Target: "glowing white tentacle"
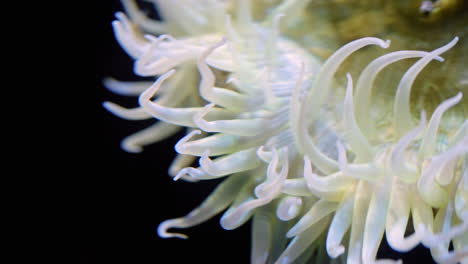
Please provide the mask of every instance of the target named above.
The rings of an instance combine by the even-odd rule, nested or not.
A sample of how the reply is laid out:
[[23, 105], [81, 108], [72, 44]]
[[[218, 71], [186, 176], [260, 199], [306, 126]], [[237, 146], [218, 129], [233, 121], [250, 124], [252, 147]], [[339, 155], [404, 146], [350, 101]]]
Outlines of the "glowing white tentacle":
[[202, 179], [206, 179], [206, 177], [210, 177], [204, 171], [199, 168], [189, 167], [184, 167], [186, 168], [182, 168], [173, 178], [174, 181], [178, 181], [180, 179], [187, 178], [192, 179], [195, 181], [201, 180]]
[[289, 264], [293, 263], [327, 228], [330, 217], [328, 216], [317, 222], [306, 230], [299, 234], [291, 240], [287, 247], [276, 261], [275, 264]]
[[[157, 92], [161, 86], [163, 82], [173, 74], [174, 74], [175, 70], [170, 70], [170, 71], [160, 76], [154, 84], [146, 90], [140, 95], [139, 100], [140, 105], [144, 108], [146, 112], [159, 119], [166, 122], [173, 124], [182, 126], [195, 127], [197, 126], [193, 121], [195, 115], [204, 108], [195, 107], [189, 108], [175, 108], [162, 106], [157, 103], [152, 101], [151, 99]], [[212, 117], [221, 118], [232, 116], [232, 113], [222, 109], [213, 109], [209, 112]]]
[[[267, 171], [267, 175], [266, 181], [256, 187], [254, 191], [255, 195], [260, 198], [263, 197], [268, 197], [272, 195], [280, 192], [288, 173], [289, 168], [289, 164], [287, 154], [287, 149], [283, 149], [279, 155], [275, 149], [272, 161], [268, 164]], [[281, 161], [281, 170], [278, 174], [277, 169], [278, 165]]]
[[122, 140], [121, 145], [122, 149], [128, 152], [133, 153], [139, 153], [143, 151], [143, 147], [160, 141], [168, 138], [173, 135], [181, 129], [180, 127], [170, 124], [162, 122], [157, 122], [157, 123], [149, 127], [128, 136]]
[[[178, 154], [172, 162], [168, 170], [168, 172], [169, 176], [173, 177], [177, 176], [178, 172], [184, 168], [190, 166], [193, 162], [195, 158], [194, 156], [186, 155], [182, 154]], [[196, 182], [199, 181], [190, 177], [184, 176], [180, 178], [185, 181], [192, 182]]]
[[329, 214], [335, 211], [338, 205], [337, 203], [323, 200], [319, 200], [310, 208], [308, 212], [304, 214], [298, 222], [288, 231], [287, 236], [290, 238], [296, 236], [304, 231], [317, 222], [325, 217]]
[[385, 228], [385, 220], [387, 216], [389, 203], [390, 193], [392, 189], [392, 176], [390, 172], [386, 171], [385, 174], [380, 182], [376, 183], [369, 205], [368, 211], [365, 220], [365, 225], [362, 246], [362, 260], [363, 264], [369, 264], [374, 262], [376, 258], [378, 248], [382, 239]]
[[115, 14], [117, 20], [113, 21], [112, 24], [115, 34], [116, 38], [120, 45], [127, 53], [135, 59], [140, 58], [147, 49], [149, 47], [150, 43], [141, 36], [141, 34], [134, 24], [130, 22], [124, 13], [120, 12]]
[[345, 148], [340, 141], [337, 141], [336, 144], [338, 151], [338, 159], [340, 171], [345, 175], [356, 179], [360, 179], [370, 181], [375, 181], [381, 177], [383, 173], [382, 169], [376, 166], [372, 163], [356, 164], [348, 164]]
[[227, 89], [222, 88], [214, 87], [215, 82], [215, 78], [213, 72], [208, 66], [206, 62], [207, 57], [217, 48], [225, 44], [226, 42], [226, 38], [223, 38], [221, 41], [208, 48], [207, 50], [203, 52], [199, 59], [198, 58], [197, 66], [201, 76], [200, 87], [200, 95], [206, 100], [216, 104], [220, 106], [228, 108], [234, 110], [244, 109], [249, 107], [249, 98], [244, 95], [238, 93]]
[[193, 136], [202, 134], [200, 130], [194, 130], [195, 132], [190, 133], [176, 143], [175, 150], [179, 153], [188, 155], [201, 156], [207, 150], [213, 155], [219, 155], [231, 153], [237, 151], [239, 146], [239, 137], [237, 136], [222, 134], [222, 133], [213, 135], [199, 139], [190, 141]]
[[[334, 53], [325, 63], [318, 74], [311, 88], [302, 99], [299, 115], [297, 122], [297, 129], [296, 133], [297, 137], [297, 145], [302, 147], [305, 153], [310, 157], [312, 161], [323, 173], [328, 174], [332, 173], [338, 170], [338, 164], [329, 158], [318, 149], [308, 134], [308, 125], [309, 123], [318, 119], [320, 106], [323, 104], [325, 96], [331, 88], [332, 79], [337, 69], [346, 58], [354, 52], [368, 45], [378, 45], [386, 49], [389, 45], [389, 41], [386, 42], [377, 38], [363, 38], [347, 44]], [[306, 114], [311, 112], [312, 116]]]
[[245, 136], [253, 136], [257, 135], [271, 125], [266, 120], [262, 118], [242, 119], [222, 120], [218, 119], [215, 121], [208, 121], [204, 119], [205, 115], [206, 115], [212, 111], [214, 107], [213, 103], [207, 105], [199, 111], [193, 117], [193, 123], [198, 127], [203, 130], [207, 132], [217, 132], [224, 133], [232, 135]]
[[103, 84], [107, 89], [116, 94], [122, 95], [125, 96], [137, 96], [146, 89], [154, 83], [152, 82], [143, 81], [133, 82], [129, 82], [119, 81], [113, 78], [108, 77], [103, 80]]
[[130, 120], [144, 120], [152, 118], [152, 116], [147, 113], [146, 113], [144, 109], [140, 107], [134, 108], [129, 109], [112, 102], [107, 101], [103, 103], [103, 107], [108, 111], [117, 116], [123, 119]]
[[388, 48], [391, 41], [384, 41], [378, 38], [366, 37], [351, 42], [340, 48], [329, 57], [320, 70], [310, 90], [304, 98], [301, 111], [301, 115], [305, 114], [307, 109], [313, 116], [308, 118], [314, 121], [318, 116], [320, 107], [324, 102], [324, 98], [332, 87], [331, 83], [334, 75], [338, 68], [349, 55], [366, 46], [373, 45], [377, 45], [383, 48]]
[[276, 214], [279, 219], [283, 221], [288, 221], [296, 217], [299, 213], [301, 209], [302, 205], [302, 200], [300, 197], [288, 196], [284, 198], [280, 201], [280, 202], [277, 209]]
[[313, 195], [309, 189], [306, 182], [303, 178], [299, 178], [297, 179], [286, 179], [283, 186], [282, 192], [288, 195], [299, 196], [308, 197]]
[[[255, 193], [258, 198], [245, 201], [237, 207], [226, 212], [221, 219], [221, 225], [226, 229], [230, 230], [235, 228], [247, 220], [247, 216], [251, 214], [254, 209], [269, 203], [281, 193], [282, 187], [287, 176], [288, 166], [287, 155], [281, 155], [282, 169], [280, 173], [276, 173], [276, 165], [278, 162], [278, 158], [274, 159], [269, 166], [274, 168], [268, 171], [267, 180], [263, 183], [255, 188]], [[274, 156], [278, 157], [278, 153]]]
[[214, 177], [207, 177], [210, 178], [215, 178], [224, 176], [238, 172], [252, 169], [258, 166], [260, 163], [256, 155], [255, 148], [239, 151], [232, 154], [221, 157], [213, 161], [208, 157], [209, 150], [205, 151], [200, 160], [200, 165], [202, 170]]
[[345, 197], [340, 203], [334, 215], [329, 228], [326, 240], [326, 248], [328, 255], [332, 258], [336, 258], [341, 255], [345, 252], [345, 247], [341, 243], [347, 231], [351, 225], [352, 217], [352, 213], [354, 201], [354, 197], [353, 192], [355, 192], [355, 188], [352, 188]]
[[148, 18], [139, 8], [134, 0], [123, 0], [121, 2], [124, 7], [126, 12], [134, 23], [138, 24], [145, 32], [150, 32], [153, 34], [160, 34], [168, 32], [167, 25], [161, 22]]
[[435, 180], [435, 178], [438, 173], [442, 173], [441, 169], [449, 162], [455, 159], [464, 154], [468, 153], [468, 135], [458, 144], [448, 149], [444, 152], [438, 155], [433, 157], [428, 165], [424, 168], [421, 176], [418, 181], [417, 186], [420, 193], [423, 199], [429, 204], [434, 207], [438, 208], [442, 207], [446, 205], [448, 200], [448, 195], [447, 190], [443, 189]]
[[411, 131], [401, 138], [392, 151], [390, 164], [392, 172], [404, 182], [410, 184], [414, 183], [418, 178], [420, 174], [419, 172], [419, 168], [413, 164], [406, 161], [404, 153], [406, 149], [411, 142], [415, 138], [423, 131], [426, 126], [426, 116], [425, 111], [422, 111], [419, 125]]
[[[382, 56], [374, 60], [366, 66], [366, 67], [361, 73], [357, 82], [356, 89], [356, 95], [354, 96], [355, 110], [355, 114], [360, 128], [362, 132], [371, 138], [374, 138], [375, 129], [372, 120], [369, 116], [371, 104], [371, 95], [374, 82], [378, 75], [384, 68], [393, 63], [405, 59], [427, 56], [428, 52], [418, 51], [397, 51]], [[440, 57], [433, 58], [439, 61], [444, 61], [444, 59]]]
[[428, 125], [427, 129], [424, 134], [420, 149], [419, 154], [420, 159], [422, 159], [432, 156], [435, 150], [436, 145], [437, 133], [443, 113], [450, 108], [459, 103], [462, 98], [462, 93], [460, 92], [455, 96], [446, 100], [439, 105], [433, 113]]
[[274, 210], [272, 205], [267, 205], [267, 206], [259, 208], [253, 217], [252, 224], [252, 236], [251, 259], [251, 264], [263, 264], [267, 262], [268, 258], [271, 253], [271, 247], [273, 243], [273, 239], [274, 235], [277, 230], [275, 230], [277, 219], [275, 219]]
[[362, 263], [362, 257], [363, 239], [365, 227], [365, 221], [362, 220], [367, 218], [366, 216], [368, 209], [372, 189], [368, 183], [361, 180], [358, 184], [356, 190], [356, 194], [354, 200], [352, 222], [350, 231], [350, 239], [348, 248], [347, 263]]
[[458, 37], [455, 37], [452, 41], [445, 45], [431, 52], [427, 55], [414, 64], [411, 68], [407, 70], [403, 77], [402, 77], [398, 86], [393, 107], [394, 111], [394, 126], [397, 134], [401, 136], [413, 127], [413, 122], [411, 117], [410, 106], [410, 94], [414, 81], [417, 76], [424, 68], [429, 62], [441, 54], [445, 52], [454, 46], [458, 41]]
[[306, 155], [304, 158], [304, 178], [307, 183], [307, 186], [311, 189], [317, 189], [321, 191], [333, 191], [344, 190], [348, 188], [354, 181], [354, 180], [350, 178], [345, 176], [342, 172], [339, 172], [325, 176], [318, 176], [317, 174], [313, 173], [311, 163], [309, 158]]
[[370, 144], [367, 139], [362, 132], [357, 123], [354, 111], [353, 94], [353, 83], [351, 75], [347, 72], [347, 83], [346, 94], [344, 102], [344, 108], [343, 112], [344, 116], [343, 120], [344, 124], [344, 128], [346, 132], [345, 138], [351, 149], [357, 156], [360, 160], [365, 161], [371, 161], [374, 156], [374, 152]]
[[[398, 180], [394, 180], [394, 186], [391, 194], [388, 215], [386, 221], [386, 237], [389, 244], [392, 248], [401, 252], [405, 252], [409, 251], [418, 245], [422, 239], [422, 235], [420, 232], [416, 232], [406, 237], [404, 237], [406, 231], [409, 218], [410, 208], [410, 195], [407, 186], [400, 183], [395, 183]], [[422, 229], [421, 225], [418, 229]]]
[[185, 217], [167, 220], [160, 224], [157, 231], [159, 236], [165, 238], [174, 237], [186, 239], [187, 235], [176, 233], [169, 233], [167, 230], [171, 228], [187, 228], [203, 222], [209, 219], [226, 208], [235, 198], [239, 189], [245, 184], [246, 177], [230, 177], [216, 188], [213, 192], [202, 204], [187, 215]]

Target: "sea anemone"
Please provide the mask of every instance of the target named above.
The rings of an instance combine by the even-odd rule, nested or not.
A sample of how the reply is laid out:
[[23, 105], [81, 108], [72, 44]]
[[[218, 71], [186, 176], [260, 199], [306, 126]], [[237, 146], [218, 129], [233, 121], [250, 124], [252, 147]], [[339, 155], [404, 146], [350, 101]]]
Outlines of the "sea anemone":
[[[308, 43], [320, 38], [321, 34], [297, 29], [297, 24], [316, 22], [308, 1], [288, 1], [272, 6], [257, 4], [252, 7], [251, 0], [225, 1], [155, 0], [162, 22], [147, 19], [133, 1], [122, 1], [130, 18], [119, 12], [113, 24], [117, 40], [135, 61], [134, 72], [141, 76], [159, 76], [154, 83], [124, 83], [109, 79], [105, 83], [113, 91], [138, 96], [139, 108], [128, 109], [110, 102], [103, 103], [107, 109], [120, 117], [132, 120], [155, 118], [159, 120], [153, 126], [126, 138], [121, 145], [129, 152], [140, 152], [143, 146], [165, 139], [185, 126], [187, 133], [174, 147], [179, 154], [168, 171], [174, 180], [196, 181], [226, 178], [202, 204], [184, 217], [167, 220], [160, 224], [157, 231], [161, 237], [187, 238], [184, 234], [169, 232], [172, 228], [188, 228], [203, 222], [225, 210], [220, 222], [224, 229], [234, 229], [252, 219], [252, 263], [307, 263], [317, 251], [325, 249], [331, 261], [339, 259], [352, 263], [394, 262], [390, 260], [376, 260], [377, 252], [384, 235], [393, 250], [407, 252], [421, 244], [430, 249], [434, 260], [440, 263], [468, 263], [468, 137], [467, 100], [463, 98], [467, 85], [467, 68], [456, 71], [456, 85], [432, 95], [435, 88], [422, 85], [415, 80], [429, 64], [444, 63], [444, 56], [460, 45], [465, 29], [459, 36], [453, 35], [439, 46], [424, 50], [394, 50], [380, 54], [375, 50], [391, 48], [393, 40], [366, 36], [349, 41], [328, 55], [323, 43], [307, 48]], [[333, 43], [350, 38], [340, 25]], [[432, 10], [425, 1], [419, 10], [425, 15]], [[442, 1], [440, 13], [454, 8], [442, 5], [449, 1]], [[327, 17], [322, 19], [325, 28], [334, 19]], [[378, 76], [387, 74], [393, 81], [382, 81]], [[395, 64], [401, 65], [399, 69], [385, 73]], [[199, 158], [199, 166], [191, 166], [194, 158]], [[406, 69], [403, 60], [414, 62]], [[287, 34], [281, 33], [287, 28], [296, 28]], [[407, 42], [396, 39], [398, 47]]]

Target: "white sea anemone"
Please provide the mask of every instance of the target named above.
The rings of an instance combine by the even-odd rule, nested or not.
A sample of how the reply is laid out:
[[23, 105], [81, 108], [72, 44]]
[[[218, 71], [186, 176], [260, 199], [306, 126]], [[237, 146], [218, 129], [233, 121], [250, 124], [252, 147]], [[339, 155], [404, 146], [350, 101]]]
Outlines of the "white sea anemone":
[[[410, 94], [415, 79], [425, 66], [435, 60], [443, 62], [442, 56], [458, 43], [458, 36], [433, 51], [395, 51], [376, 58], [365, 67], [357, 78], [356, 87], [350, 74], [346, 75], [346, 88], [339, 82], [336, 73], [345, 60], [364, 47], [373, 49], [389, 47], [391, 42], [372, 37], [359, 38], [341, 47], [324, 61], [281, 34], [278, 26], [283, 18], [304, 5], [299, 1], [287, 1], [274, 10], [264, 23], [258, 23], [251, 18], [250, 1], [209, 1], [205, 4], [189, 0], [155, 1], [165, 22], [155, 22], [144, 17], [133, 2], [123, 1], [133, 22], [122, 13], [117, 14], [118, 20], [113, 23], [118, 41], [135, 60], [135, 73], [142, 76], [159, 76], [152, 85], [132, 84], [108, 81], [108, 86], [113, 90], [138, 95], [140, 107], [129, 110], [107, 101], [104, 107], [121, 117], [134, 120], [154, 117], [160, 121], [153, 126], [126, 139], [122, 145], [128, 151], [141, 151], [142, 146], [167, 138], [181, 127], [188, 127], [187, 133], [174, 148], [180, 155], [169, 171], [175, 179], [193, 181], [226, 178], [202, 204], [184, 217], [165, 221], [158, 228], [159, 236], [186, 238], [183, 234], [168, 232], [172, 228], [186, 228], [199, 224], [225, 210], [220, 222], [224, 229], [235, 229], [253, 217], [253, 234], [252, 263], [305, 263], [324, 242], [329, 258], [343, 258], [349, 263], [374, 263], [384, 233], [392, 249], [405, 252], [421, 244], [431, 249], [434, 260], [440, 263], [468, 263], [468, 121], [466, 116], [451, 118], [450, 128], [440, 126], [445, 116], [454, 116], [449, 110], [463, 99], [462, 91], [440, 103], [427, 119], [425, 110], [415, 117], [410, 108]], [[392, 102], [381, 106], [373, 103], [374, 80], [391, 64], [410, 58], [419, 58], [401, 77]], [[140, 29], [157, 34], [171, 32], [175, 35], [142, 35]], [[194, 157], [199, 157], [199, 167], [189, 167]]]

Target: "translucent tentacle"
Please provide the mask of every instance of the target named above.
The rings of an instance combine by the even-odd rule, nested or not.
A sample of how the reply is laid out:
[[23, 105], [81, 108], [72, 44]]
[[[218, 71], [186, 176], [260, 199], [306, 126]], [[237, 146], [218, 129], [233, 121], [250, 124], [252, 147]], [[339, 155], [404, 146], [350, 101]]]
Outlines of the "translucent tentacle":
[[129, 82], [119, 81], [113, 78], [108, 78], [103, 79], [103, 84], [107, 89], [116, 94], [122, 95], [125, 96], [137, 96], [146, 89], [154, 83], [152, 82], [143, 81], [133, 82]]
[[402, 135], [408, 131], [413, 126], [413, 122], [411, 117], [410, 106], [410, 96], [411, 88], [416, 77], [430, 61], [451, 48], [458, 42], [458, 37], [455, 37], [451, 42], [431, 52], [425, 56], [413, 65], [404, 75], [401, 79], [397, 89], [396, 95], [394, 103], [394, 124], [397, 135]]
[[452, 147], [432, 158], [429, 164], [424, 168], [421, 176], [418, 181], [417, 186], [420, 193], [423, 199], [429, 204], [434, 207], [438, 208], [442, 207], [447, 204], [448, 199], [448, 195], [447, 191], [438, 184], [435, 180], [435, 178], [438, 173], [442, 173], [441, 170], [446, 164], [452, 160], [457, 158], [462, 155], [468, 153], [468, 135], [459, 144]]
[[300, 196], [308, 197], [313, 195], [309, 189], [306, 182], [303, 178], [300, 178], [296, 179], [289, 179], [285, 180], [283, 187], [282, 192], [289, 195]]
[[158, 142], [167, 138], [173, 135], [178, 132], [181, 128], [177, 126], [170, 124], [162, 122], [157, 122], [156, 124], [124, 138], [121, 144], [122, 149], [128, 152], [133, 153], [138, 153], [142, 151], [144, 146], [152, 144]]
[[313, 190], [317, 189], [319, 191], [333, 191], [344, 190], [350, 186], [354, 181], [354, 180], [350, 178], [345, 176], [342, 172], [338, 172], [327, 176], [319, 176], [312, 171], [312, 167], [309, 159], [306, 155], [304, 158], [304, 178], [306, 182], [309, 189]]
[[130, 22], [124, 13], [119, 12], [115, 14], [117, 20], [113, 21], [112, 24], [115, 34], [116, 38], [120, 45], [127, 53], [135, 59], [139, 59], [148, 48], [150, 44], [147, 40], [144, 39], [139, 31], [134, 24]]
[[202, 109], [197, 113], [193, 116], [193, 123], [198, 127], [203, 130], [207, 132], [219, 132], [233, 135], [244, 136], [253, 136], [257, 135], [267, 127], [270, 126], [265, 119], [260, 118], [246, 119], [220, 120], [212, 121], [204, 120], [204, 116], [213, 110], [215, 104], [208, 104]]
[[262, 264], [266, 263], [271, 251], [270, 251], [273, 240], [274, 232], [276, 232], [274, 223], [277, 221], [275, 218], [273, 206], [269, 205], [259, 209], [253, 216], [252, 227], [252, 238], [251, 261], [252, 264]]
[[329, 57], [320, 70], [310, 90], [304, 98], [301, 111], [301, 115], [304, 115], [306, 110], [310, 110], [313, 116], [309, 117], [313, 122], [318, 116], [320, 107], [324, 102], [324, 98], [328, 93], [332, 85], [331, 85], [333, 77], [338, 68], [347, 57], [358, 50], [366, 46], [373, 45], [377, 45], [383, 48], [387, 48], [391, 42], [387, 41], [384, 41], [380, 39], [371, 37], [366, 37], [351, 42], [340, 48]]
[[125, 9], [126, 13], [128, 13], [129, 17], [145, 31], [154, 34], [161, 34], [169, 31], [168, 30], [167, 25], [161, 22], [154, 20], [148, 18], [138, 7], [135, 1], [131, 0], [123, 0], [121, 2]]
[[[190, 155], [178, 154], [174, 160], [172, 162], [168, 170], [168, 174], [173, 178], [177, 175], [180, 170], [192, 164], [195, 159], [195, 157]], [[183, 177], [181, 178], [185, 181], [193, 182], [197, 182], [199, 180], [196, 180], [190, 177]]]
[[234, 200], [238, 193], [238, 190], [246, 183], [246, 177], [230, 177], [216, 188], [213, 192], [202, 204], [187, 215], [185, 217], [167, 220], [160, 224], [157, 231], [159, 236], [165, 238], [175, 237], [184, 239], [188, 237], [184, 234], [174, 233], [169, 233], [168, 230], [172, 228], [186, 228], [194, 226], [207, 220], [223, 210]]
[[280, 202], [277, 209], [276, 214], [279, 219], [283, 221], [288, 221], [296, 217], [299, 213], [301, 209], [302, 205], [302, 200], [300, 197], [288, 196], [284, 198], [280, 201]]
[[340, 171], [345, 175], [356, 179], [360, 179], [370, 181], [376, 181], [382, 174], [382, 169], [379, 168], [372, 163], [356, 164], [348, 164], [346, 155], [346, 151], [344, 147], [340, 141], [337, 141], [336, 144], [337, 145]]
[[[323, 173], [328, 174], [332, 173], [338, 170], [338, 164], [329, 158], [318, 149], [308, 134], [308, 124], [309, 124], [317, 119], [319, 115], [319, 108], [324, 102], [324, 98], [325, 96], [331, 88], [332, 79], [334, 74], [343, 61], [351, 54], [362, 47], [370, 45], [378, 45], [384, 48], [388, 47], [390, 43], [377, 38], [363, 38], [358, 40], [348, 43], [337, 51], [325, 62], [313, 83], [311, 90], [306, 93], [302, 100], [298, 118], [297, 121], [297, 145], [310, 157], [312, 161]], [[306, 115], [310, 113], [313, 115]]]
[[323, 200], [320, 200], [314, 204], [308, 212], [304, 214], [300, 220], [287, 232], [287, 237], [293, 237], [303, 232], [311, 226], [329, 214], [335, 211], [338, 205], [337, 203]]
[[432, 156], [434, 153], [436, 146], [437, 133], [442, 115], [451, 107], [459, 103], [462, 98], [462, 94], [460, 91], [456, 96], [448, 99], [441, 103], [436, 109], [432, 115], [428, 125], [427, 129], [424, 134], [419, 153], [420, 159], [423, 159]]
[[218, 158], [213, 161], [208, 157], [209, 150], [205, 151], [200, 160], [201, 169], [210, 175], [214, 177], [219, 177], [228, 175], [237, 172], [249, 170], [259, 166], [260, 162], [256, 156], [256, 152], [255, 148], [239, 151], [229, 155]]
[[371, 188], [369, 184], [364, 181], [360, 181], [357, 187], [356, 192], [353, 208], [353, 212], [349, 245], [348, 250], [347, 263], [362, 263], [362, 254], [363, 240], [365, 225], [365, 221], [362, 219], [366, 219], [370, 198]]
[[[140, 95], [139, 100], [140, 105], [144, 108], [146, 112], [159, 119], [166, 122], [177, 125], [191, 127], [195, 127], [197, 126], [193, 121], [195, 114], [204, 108], [195, 107], [189, 108], [176, 108], [166, 107], [152, 101], [151, 99], [157, 92], [164, 81], [171, 76], [175, 71], [170, 69], [170, 71], [160, 76], [154, 84], [146, 90]], [[232, 113], [222, 109], [213, 109], [210, 112], [211, 117], [222, 118], [232, 116]]]
[[180, 179], [187, 178], [192, 179], [195, 181], [197, 181], [201, 179], [205, 179], [206, 177], [210, 177], [204, 171], [198, 168], [190, 167], [186, 167], [182, 169], [173, 177], [173, 178], [174, 181], [178, 181]]
[[384, 180], [380, 181], [375, 188], [369, 205], [368, 212], [366, 217], [363, 240], [362, 256], [363, 264], [372, 263], [376, 260], [377, 251], [384, 233], [385, 227], [385, 220], [387, 216], [390, 194], [392, 188], [391, 177], [390, 175], [384, 175]]
[[392, 151], [391, 159], [390, 163], [391, 165], [391, 169], [396, 176], [400, 178], [403, 182], [408, 183], [414, 183], [418, 178], [420, 174], [419, 172], [419, 168], [411, 163], [407, 162], [406, 161], [404, 153], [406, 149], [411, 142], [415, 138], [423, 131], [426, 126], [426, 122], [425, 111], [422, 111], [419, 125], [401, 138]]
[[[277, 173], [275, 168], [268, 171], [267, 180], [263, 183], [255, 188], [255, 194], [257, 198], [252, 200], [248, 200], [244, 202], [237, 207], [230, 211], [225, 213], [221, 219], [221, 224], [224, 228], [229, 230], [233, 229], [237, 227], [241, 224], [246, 221], [248, 215], [252, 213], [253, 210], [261, 206], [268, 204], [280, 194], [285, 180], [287, 175], [288, 170], [288, 166], [287, 155], [281, 155], [282, 169], [280, 173]], [[278, 159], [274, 159], [270, 164], [270, 167], [276, 167]]]
[[353, 83], [351, 75], [348, 72], [347, 77], [347, 83], [346, 94], [344, 102], [344, 128], [346, 132], [345, 138], [350, 147], [360, 160], [365, 161], [371, 161], [374, 156], [374, 154], [371, 146], [367, 139], [362, 132], [357, 123], [354, 111], [353, 94]]
[[[369, 117], [371, 102], [371, 95], [374, 82], [377, 76], [384, 68], [393, 63], [404, 59], [421, 57], [426, 56], [429, 52], [417, 51], [397, 51], [382, 56], [369, 63], [359, 76], [356, 87], [356, 95], [354, 96], [356, 117], [362, 132], [372, 138], [374, 137], [375, 129], [372, 121]], [[443, 61], [443, 58], [439, 57], [435, 57], [436, 60]]]
[[317, 222], [306, 230], [294, 237], [283, 252], [275, 263], [276, 264], [289, 264], [293, 263], [327, 228], [330, 217], [325, 217]]
[[199, 71], [201, 76], [200, 89], [200, 93], [202, 97], [208, 101], [227, 108], [235, 110], [241, 109], [245, 109], [248, 105], [249, 100], [246, 96], [230, 90], [221, 88], [214, 87], [215, 81], [215, 77], [212, 71], [208, 66], [206, 62], [207, 57], [217, 48], [225, 44], [227, 39], [223, 38], [221, 41], [215, 44], [202, 53], [202, 54], [198, 60], [197, 65]]
[[220, 155], [230, 153], [238, 150], [239, 138], [238, 136], [228, 135], [221, 133], [195, 140], [189, 141], [196, 135], [201, 135], [201, 130], [195, 130], [188, 134], [183, 138], [177, 142], [175, 146], [175, 150], [179, 153], [188, 155], [201, 156], [207, 150], [213, 155]]
[[144, 109], [140, 107], [134, 108], [129, 109], [121, 106], [115, 103], [107, 101], [103, 103], [103, 107], [110, 112], [115, 115], [123, 119], [130, 120], [143, 120], [152, 118], [152, 116], [147, 113], [146, 113]]
[[400, 186], [399, 184], [395, 184], [391, 195], [388, 215], [386, 221], [386, 237], [389, 244], [392, 248], [401, 252], [405, 252], [409, 251], [418, 245], [422, 238], [422, 234], [418, 232], [412, 234], [407, 237], [404, 237], [409, 218], [410, 208], [410, 196], [406, 186]]
[[328, 255], [332, 258], [337, 258], [345, 252], [345, 247], [341, 243], [347, 231], [351, 225], [352, 217], [352, 213], [354, 201], [354, 195], [352, 195], [355, 190], [353, 187], [350, 192], [346, 195], [339, 205], [335, 213], [331, 222], [327, 236], [326, 243], [326, 248]]

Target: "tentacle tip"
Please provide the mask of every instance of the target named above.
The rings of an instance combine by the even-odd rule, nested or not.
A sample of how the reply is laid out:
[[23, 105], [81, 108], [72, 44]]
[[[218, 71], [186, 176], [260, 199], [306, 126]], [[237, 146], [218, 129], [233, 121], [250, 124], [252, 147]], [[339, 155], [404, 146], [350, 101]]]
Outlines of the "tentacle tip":
[[169, 77], [173, 75], [176, 71], [175, 69], [173, 69], [169, 70], [166, 74], [165, 72], [164, 76]]
[[143, 37], [144, 38], [149, 41], [152, 42], [157, 42], [158, 38], [153, 35], [149, 34], [144, 34]]
[[102, 85], [109, 90], [110, 90], [112, 86], [116, 83], [116, 80], [114, 78], [110, 77], [107, 76], [102, 79]]
[[187, 174], [185, 169], [181, 169], [172, 179], [173, 181], [177, 181]]
[[347, 164], [348, 163], [346, 155], [346, 150], [343, 144], [339, 141], [337, 141], [336, 144], [337, 149], [338, 153], [338, 164], [341, 171], [342, 171], [346, 170]]
[[112, 105], [115, 104], [109, 101], [103, 101], [105, 102], [101, 102], [103, 103], [101, 104], [103, 108], [105, 108], [107, 111], [112, 112], [110, 109], [112, 108]]
[[381, 46], [381, 47], [386, 49], [387, 48], [390, 46], [391, 42], [391, 40], [385, 40]]
[[185, 174], [179, 174], [181, 175], [178, 174], [171, 179], [175, 182], [181, 179], [184, 175]]
[[112, 27], [114, 31], [115, 32], [117, 33], [122, 26], [122, 24], [120, 20], [115, 20], [111, 22]]
[[336, 258], [343, 254], [345, 251], [345, 247], [342, 245], [335, 245], [328, 248], [327, 252], [331, 258]]
[[437, 55], [434, 59], [440, 62], [444, 62], [446, 60], [442, 57], [438, 56]]
[[236, 228], [232, 220], [229, 216], [223, 216], [220, 220], [220, 224], [223, 229], [228, 230], [232, 230]]
[[292, 238], [296, 236], [297, 234], [297, 230], [294, 228], [292, 228], [287, 232], [286, 237], [288, 238]]
[[124, 140], [121, 144], [121, 148], [125, 151], [129, 153], [136, 154], [140, 153], [144, 150], [143, 149], [141, 146], [131, 143], [129, 143]]
[[124, 12], [119, 11], [115, 13], [114, 16], [119, 20], [126, 19], [126, 16]]
[[184, 240], [189, 238], [188, 236], [183, 234], [177, 233], [169, 233], [167, 232], [163, 233], [159, 233], [158, 231], [158, 235], [162, 238], [175, 238], [184, 239]]
[[177, 221], [179, 220], [177, 219], [171, 219], [161, 222], [157, 228], [156, 232], [159, 237], [164, 238], [173, 238], [188, 239], [188, 236], [184, 234], [178, 233], [172, 233], [168, 232], [169, 228], [178, 227], [173, 224]]

